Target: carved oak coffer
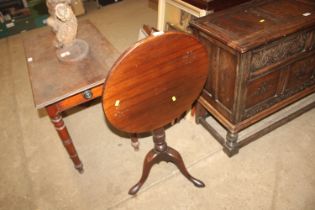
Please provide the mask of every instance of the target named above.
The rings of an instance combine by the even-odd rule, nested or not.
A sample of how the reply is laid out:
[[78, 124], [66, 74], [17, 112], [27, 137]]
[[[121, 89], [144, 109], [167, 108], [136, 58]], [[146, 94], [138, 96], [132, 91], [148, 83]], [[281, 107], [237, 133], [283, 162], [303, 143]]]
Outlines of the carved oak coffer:
[[[239, 148], [315, 106], [314, 94], [315, 90], [315, 0], [256, 0], [194, 20], [190, 24], [194, 34], [207, 48], [209, 54], [210, 64], [208, 79], [201, 96], [197, 103], [196, 120], [209, 130], [224, 147], [224, 151], [231, 155], [235, 154]], [[207, 119], [210, 112], [210, 117], [216, 120]]]

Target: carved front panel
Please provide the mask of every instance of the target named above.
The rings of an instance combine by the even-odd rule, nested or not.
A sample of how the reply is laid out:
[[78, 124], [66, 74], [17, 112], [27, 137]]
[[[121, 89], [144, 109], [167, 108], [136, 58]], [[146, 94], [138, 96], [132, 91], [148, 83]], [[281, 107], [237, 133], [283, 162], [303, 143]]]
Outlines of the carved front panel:
[[285, 72], [289, 71], [287, 82], [284, 88], [284, 91], [277, 95], [274, 91], [278, 88], [272, 85], [272, 79], [275, 84], [281, 84], [275, 81], [275, 76], [270, 76], [270, 82], [267, 78], [259, 80], [253, 83], [249, 83], [248, 90], [252, 89], [255, 90], [255, 94], [250, 92], [246, 94], [248, 94], [246, 105], [246, 109], [247, 108], [242, 116], [242, 120], [244, 120], [255, 115], [264, 110], [269, 108], [274, 105], [287, 98], [292, 97], [296, 94], [303, 91], [309, 87], [315, 86], [315, 56], [314, 54], [283, 67], [276, 72]]
[[277, 72], [269, 73], [269, 74], [262, 77], [249, 82], [248, 86], [247, 87], [247, 92], [246, 97], [245, 108], [247, 109], [255, 105], [265, 101], [268, 99], [273, 98], [276, 94], [279, 81], [280, 71], [275, 71]]
[[288, 58], [296, 55], [297, 54], [301, 53], [305, 50], [306, 42], [307, 39], [310, 35], [310, 33], [302, 32], [304, 33], [295, 34], [283, 39], [279, 41], [276, 41], [272, 43], [267, 46], [254, 51], [252, 56], [251, 63], [251, 68], [250, 66], [251, 71], [255, 71], [273, 64], [275, 64]]
[[290, 66], [290, 70], [289, 77], [286, 87], [285, 92], [288, 95], [293, 94], [302, 90], [310, 86], [315, 84], [315, 55], [313, 54], [305, 59], [297, 61]]

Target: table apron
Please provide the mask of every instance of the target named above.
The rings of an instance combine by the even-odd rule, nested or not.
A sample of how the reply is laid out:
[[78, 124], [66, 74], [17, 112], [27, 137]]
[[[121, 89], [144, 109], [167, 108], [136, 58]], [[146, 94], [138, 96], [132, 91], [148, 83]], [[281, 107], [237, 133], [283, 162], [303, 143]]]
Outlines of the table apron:
[[[90, 89], [83, 91], [77, 94], [71, 96], [58, 102], [55, 104], [60, 112], [67, 110], [76, 106], [92, 100], [102, 96], [103, 90], [103, 84], [102, 84], [100, 85], [99, 85]], [[90, 96], [88, 95], [91, 94]]]

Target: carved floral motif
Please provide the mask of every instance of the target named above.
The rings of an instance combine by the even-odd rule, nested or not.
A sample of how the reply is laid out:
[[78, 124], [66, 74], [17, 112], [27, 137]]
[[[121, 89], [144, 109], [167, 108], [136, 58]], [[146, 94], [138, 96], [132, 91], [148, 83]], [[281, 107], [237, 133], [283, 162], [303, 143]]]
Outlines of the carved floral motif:
[[266, 66], [276, 63], [293, 55], [301, 52], [304, 50], [307, 36], [306, 32], [302, 34], [298, 34], [293, 37], [289, 37], [280, 43], [279, 43], [275, 46], [265, 49], [263, 49], [253, 53], [251, 65], [251, 70], [254, 71]]
[[261, 85], [261, 86], [256, 89], [256, 90], [252, 95], [256, 97], [257, 97], [264, 94], [268, 91], [271, 86], [268, 82], [264, 81]]
[[300, 86], [294, 89], [288, 89], [284, 91], [284, 93], [278, 96], [273, 98], [267, 102], [259, 105], [255, 107], [245, 111], [245, 113], [242, 118], [244, 118], [241, 120], [244, 120], [255, 115], [279, 102], [280, 101], [285, 99], [307, 88], [311, 86], [315, 85], [315, 80], [314, 73], [309, 80]]

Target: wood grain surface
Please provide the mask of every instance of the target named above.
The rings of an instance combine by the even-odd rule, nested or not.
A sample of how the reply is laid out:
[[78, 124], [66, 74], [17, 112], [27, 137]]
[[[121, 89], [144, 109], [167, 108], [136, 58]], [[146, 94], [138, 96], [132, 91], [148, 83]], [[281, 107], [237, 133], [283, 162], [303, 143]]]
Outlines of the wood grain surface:
[[114, 126], [123, 131], [134, 133], [139, 133], [153, 130], [162, 127], [181, 115], [185, 111], [190, 109], [192, 103], [196, 100], [199, 95], [207, 77], [208, 69], [208, 62], [207, 53], [204, 47], [193, 36], [182, 33], [175, 32], [171, 32], [158, 36], [152, 36], [143, 41], [137, 43], [123, 54], [113, 67], [105, 83], [103, 99], [103, 107], [106, 117]]

